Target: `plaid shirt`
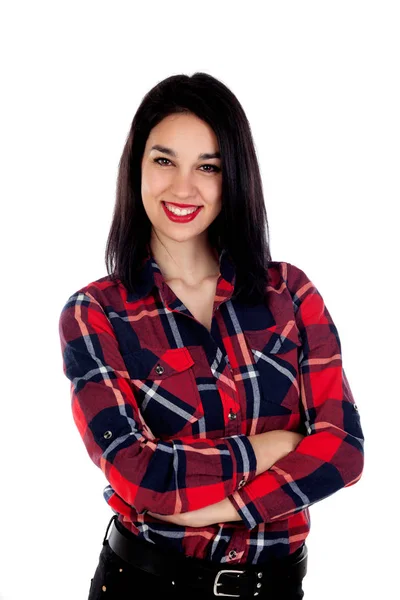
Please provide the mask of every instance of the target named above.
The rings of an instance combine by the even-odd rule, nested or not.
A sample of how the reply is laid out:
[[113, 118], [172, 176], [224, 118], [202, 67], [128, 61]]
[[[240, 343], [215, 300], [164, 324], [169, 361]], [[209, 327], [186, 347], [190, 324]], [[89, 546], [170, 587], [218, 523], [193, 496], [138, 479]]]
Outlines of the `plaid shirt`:
[[[108, 483], [102, 492], [107, 503], [131, 533], [163, 547], [220, 563], [261, 563], [273, 556], [280, 557], [292, 553], [303, 544], [310, 530], [309, 506], [360, 480], [364, 463], [364, 440], [359, 414], [343, 368], [338, 332], [318, 290], [302, 270], [290, 263], [272, 261], [269, 265], [268, 304], [246, 305], [234, 299], [235, 267], [226, 250], [220, 253], [220, 273], [215, 294], [211, 332], [194, 317], [165, 281], [148, 245], [144, 272], [136, 294], [129, 293], [120, 280], [114, 283], [108, 275], [92, 282], [71, 295], [60, 313], [59, 328], [64, 372], [70, 382], [73, 418], [90, 458], [102, 470]], [[271, 468], [256, 477], [256, 457], [247, 436], [275, 429], [295, 430], [305, 436], [294, 450], [277, 461]], [[243, 520], [220, 523], [201, 528], [179, 526], [151, 517], [146, 511], [169, 515], [198, 509], [218, 502], [228, 497]]]

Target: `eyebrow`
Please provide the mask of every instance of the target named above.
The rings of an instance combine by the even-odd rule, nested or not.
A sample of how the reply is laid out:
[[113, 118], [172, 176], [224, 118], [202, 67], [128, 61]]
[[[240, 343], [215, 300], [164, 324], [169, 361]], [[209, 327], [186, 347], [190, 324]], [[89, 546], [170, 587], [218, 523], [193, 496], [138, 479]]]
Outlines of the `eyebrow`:
[[[150, 148], [150, 152], [153, 150], [157, 150], [161, 152], [176, 158], [178, 156], [176, 152], [170, 148], [160, 145], [154, 145]], [[216, 151], [218, 152], [212, 153], [205, 153], [199, 154], [198, 159], [204, 160], [216, 158], [220, 158], [221, 157], [220, 152]]]

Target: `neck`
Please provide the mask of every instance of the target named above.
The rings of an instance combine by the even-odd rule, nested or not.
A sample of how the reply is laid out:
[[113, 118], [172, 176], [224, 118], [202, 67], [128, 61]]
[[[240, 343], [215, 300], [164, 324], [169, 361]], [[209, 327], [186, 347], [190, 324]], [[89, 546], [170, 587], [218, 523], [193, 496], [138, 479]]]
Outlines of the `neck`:
[[159, 233], [155, 234], [154, 230], [152, 230], [150, 245], [152, 253], [163, 275], [165, 281], [175, 280], [190, 286], [195, 286], [208, 279], [219, 276], [219, 265], [218, 254], [215, 249], [211, 247], [208, 241], [206, 233], [184, 241], [177, 241], [170, 238], [161, 237]]

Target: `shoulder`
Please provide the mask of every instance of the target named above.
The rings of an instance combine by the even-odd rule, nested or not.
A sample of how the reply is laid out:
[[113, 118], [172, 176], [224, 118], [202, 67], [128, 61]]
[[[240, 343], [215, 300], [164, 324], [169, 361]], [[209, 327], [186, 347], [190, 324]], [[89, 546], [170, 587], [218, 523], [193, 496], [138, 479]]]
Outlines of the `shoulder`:
[[97, 305], [106, 311], [108, 309], [117, 309], [123, 305], [124, 300], [123, 295], [125, 289], [118, 279], [114, 279], [109, 275], [107, 275], [91, 281], [70, 294], [64, 301], [61, 312], [63, 312], [68, 308], [76, 304]]
[[286, 261], [270, 261], [268, 266], [269, 286], [277, 290], [283, 286], [286, 287], [292, 296], [300, 294], [305, 291], [304, 286], [309, 287], [313, 285], [310, 279], [303, 269], [298, 266]]
[[59, 313], [58, 322], [59, 333], [63, 349], [67, 344], [71, 347], [72, 340], [78, 349], [86, 349], [86, 339], [88, 335], [96, 335], [89, 343], [94, 343], [95, 339], [104, 334], [110, 334], [114, 337], [113, 319], [123, 312], [125, 307], [123, 297], [124, 289], [121, 283], [107, 275], [91, 281], [70, 294], [64, 301]]

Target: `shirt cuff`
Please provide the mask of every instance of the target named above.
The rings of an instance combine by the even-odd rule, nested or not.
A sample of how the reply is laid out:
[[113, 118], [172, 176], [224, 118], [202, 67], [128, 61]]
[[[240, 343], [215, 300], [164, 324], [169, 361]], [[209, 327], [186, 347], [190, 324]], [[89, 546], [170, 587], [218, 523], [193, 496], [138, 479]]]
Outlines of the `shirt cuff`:
[[267, 522], [265, 516], [261, 515], [254, 503], [247, 495], [245, 490], [241, 489], [228, 496], [228, 497], [231, 502], [240, 516], [245, 526], [249, 531], [261, 523]]
[[235, 489], [239, 489], [246, 483], [251, 481], [256, 477], [257, 461], [254, 450], [247, 436], [243, 434], [239, 434], [225, 438], [225, 442], [229, 444], [232, 453], [236, 464], [236, 473], [237, 477], [236, 482]]

